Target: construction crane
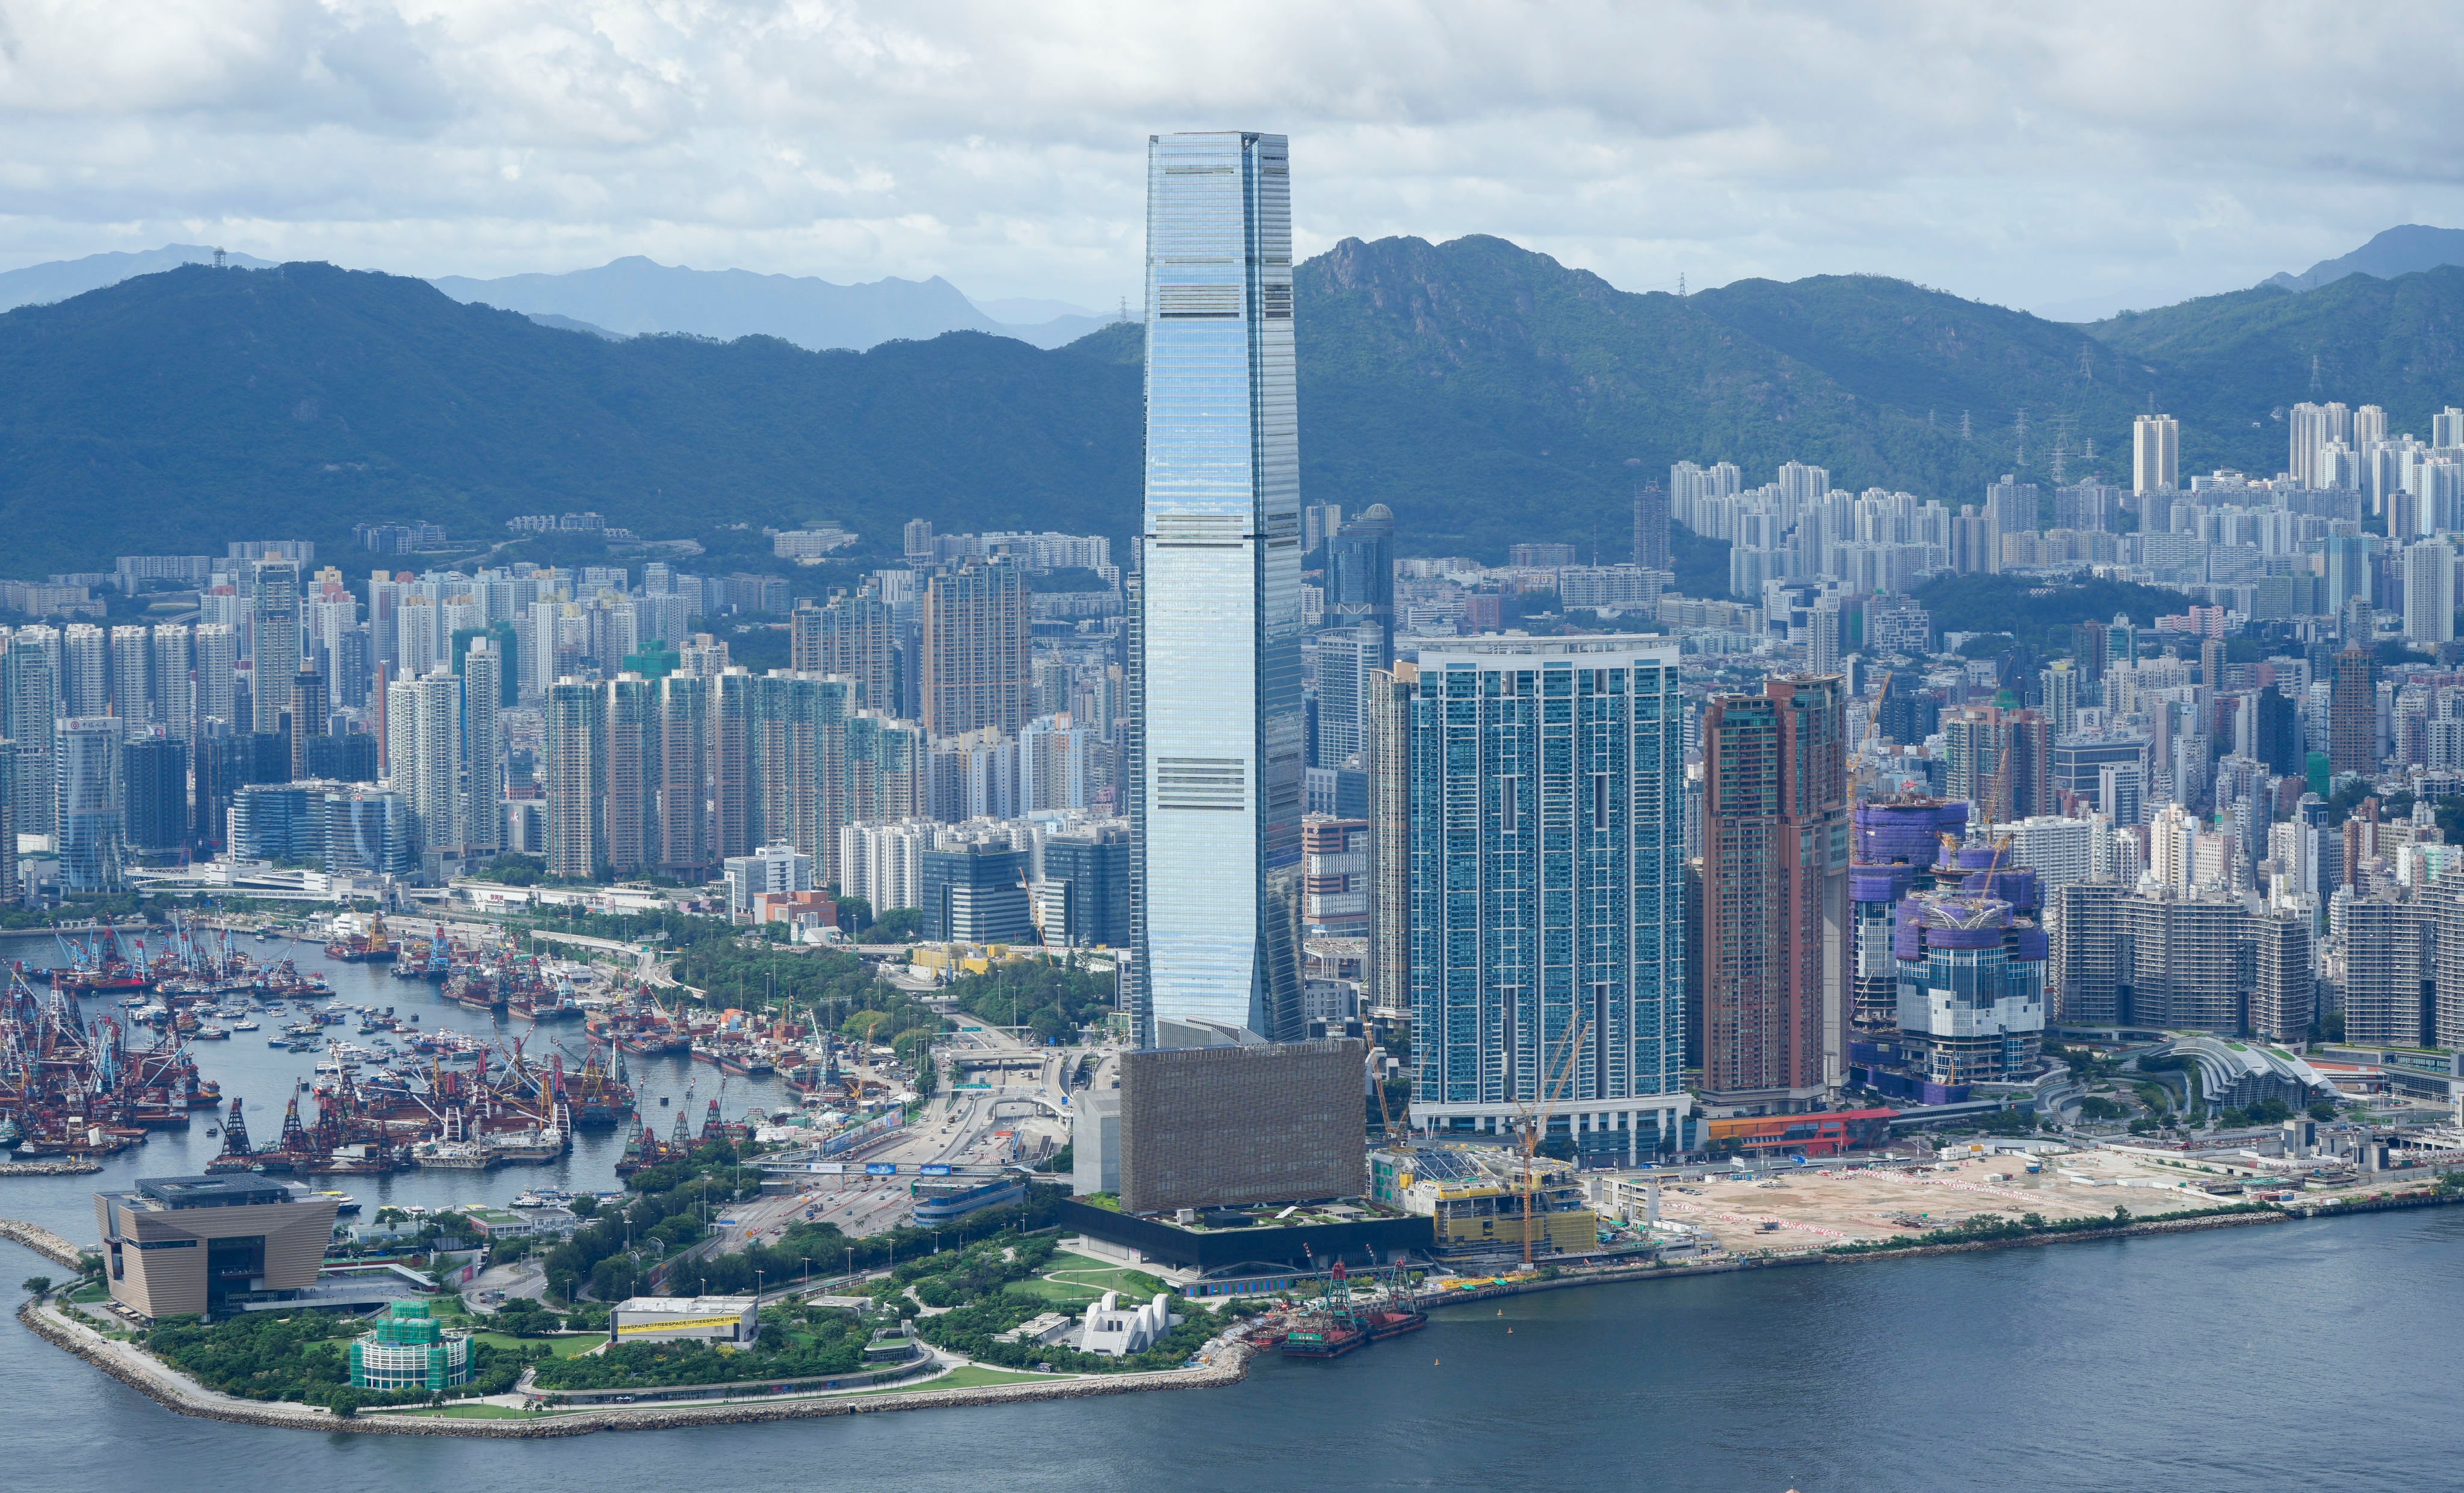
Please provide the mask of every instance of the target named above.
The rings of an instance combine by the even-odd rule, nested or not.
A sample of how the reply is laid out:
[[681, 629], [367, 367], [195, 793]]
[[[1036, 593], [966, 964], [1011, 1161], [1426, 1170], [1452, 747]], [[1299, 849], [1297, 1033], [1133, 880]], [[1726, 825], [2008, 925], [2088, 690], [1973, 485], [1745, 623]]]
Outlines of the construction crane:
[[1521, 1132], [1521, 1167], [1520, 1187], [1523, 1216], [1523, 1266], [1528, 1271], [1533, 1263], [1533, 1233], [1536, 1193], [1534, 1155], [1546, 1133], [1549, 1119], [1562, 1094], [1588, 1029], [1588, 1022], [1579, 1016], [1563, 1041], [1555, 1072], [1550, 1073], [1544, 1062], [1539, 1095], [1516, 1116]]
[[1381, 1134], [1385, 1144], [1395, 1144], [1395, 1131], [1393, 1119], [1385, 1095], [1382, 1065], [1385, 1055], [1382, 1046], [1372, 1050], [1373, 1068], [1370, 1077], [1371, 1086], [1375, 1096], [1381, 1119]]

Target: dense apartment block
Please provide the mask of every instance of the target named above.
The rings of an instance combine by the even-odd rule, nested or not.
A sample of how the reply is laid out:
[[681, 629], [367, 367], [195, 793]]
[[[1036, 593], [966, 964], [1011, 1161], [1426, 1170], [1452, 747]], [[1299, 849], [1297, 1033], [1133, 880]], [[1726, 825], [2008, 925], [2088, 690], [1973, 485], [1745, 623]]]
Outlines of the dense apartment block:
[[1703, 712], [1704, 804], [1705, 1091], [1716, 1103], [1765, 1112], [1802, 1109], [1835, 1092], [1844, 1080], [1849, 1008], [1848, 789], [1845, 767], [1845, 681], [1836, 676], [1792, 676], [1769, 680], [1764, 695], [1714, 695]]

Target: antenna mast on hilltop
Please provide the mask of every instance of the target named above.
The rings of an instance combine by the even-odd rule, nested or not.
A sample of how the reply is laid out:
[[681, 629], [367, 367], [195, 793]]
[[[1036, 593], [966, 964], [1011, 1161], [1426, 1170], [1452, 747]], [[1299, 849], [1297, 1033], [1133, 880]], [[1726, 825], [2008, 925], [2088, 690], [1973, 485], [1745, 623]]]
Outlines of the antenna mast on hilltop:
[[222, 247], [218, 246], [212, 250], [214, 267], [218, 269], [225, 267], [226, 252]]
[[1687, 294], [1685, 274], [1681, 271], [1680, 282], [1678, 294], [1680, 298], [1684, 298]]

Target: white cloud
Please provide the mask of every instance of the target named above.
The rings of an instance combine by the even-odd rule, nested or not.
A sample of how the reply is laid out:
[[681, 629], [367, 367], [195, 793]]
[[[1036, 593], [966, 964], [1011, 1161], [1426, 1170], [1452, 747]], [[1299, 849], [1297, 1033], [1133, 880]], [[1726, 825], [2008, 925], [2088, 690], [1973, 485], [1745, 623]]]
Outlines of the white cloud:
[[1144, 136], [1155, 130], [1239, 125], [1293, 136], [1299, 241], [1314, 250], [1343, 235], [1498, 233], [1638, 287], [1878, 270], [2014, 305], [2109, 296], [2145, 304], [2308, 266], [2397, 221], [2464, 224], [2463, 96], [2435, 84], [2464, 61], [2464, 24], [2451, 8], [2101, 4], [2022, 10], [1964, 5], [1470, 5], [1385, 0], [1226, 6], [676, 0], [0, 0], [0, 263], [204, 237], [272, 257], [314, 257], [430, 274], [572, 268], [622, 254], [849, 279], [942, 273], [979, 296], [1050, 295], [1104, 305], [1136, 287]]

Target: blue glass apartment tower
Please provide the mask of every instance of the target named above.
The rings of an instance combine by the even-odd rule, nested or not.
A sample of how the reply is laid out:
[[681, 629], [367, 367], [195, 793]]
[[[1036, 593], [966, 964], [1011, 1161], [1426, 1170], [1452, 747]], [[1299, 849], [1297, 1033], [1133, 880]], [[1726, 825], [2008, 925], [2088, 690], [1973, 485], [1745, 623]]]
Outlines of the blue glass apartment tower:
[[1287, 148], [1283, 136], [1223, 131], [1151, 137], [1148, 224], [1145, 474], [1135, 691], [1141, 710], [1133, 779], [1142, 863], [1136, 879], [1137, 985], [1147, 1042], [1156, 1021], [1194, 1018], [1241, 1024], [1273, 1041], [1302, 1036], [1299, 899], [1304, 735], [1300, 670], [1300, 538]]
[[1585, 1154], [1639, 1162], [1680, 1148], [1691, 1099], [1683, 1087], [1683, 746], [1679, 648], [1610, 637], [1483, 638], [1419, 650], [1418, 692], [1409, 708], [1410, 987], [1417, 1071], [1410, 1115], [1421, 1131], [1507, 1132], [1550, 1092], [1558, 1096], [1549, 1123]]

